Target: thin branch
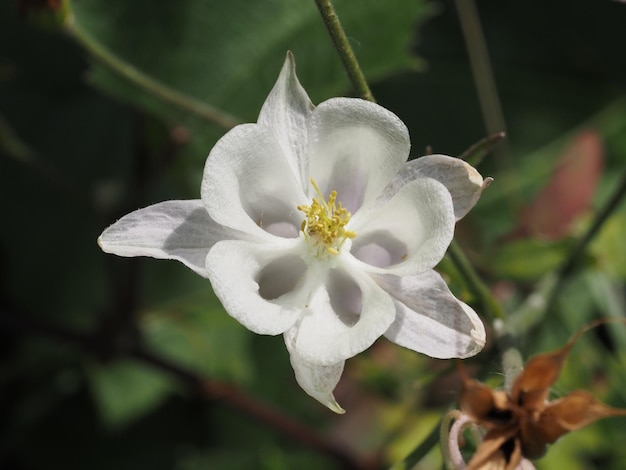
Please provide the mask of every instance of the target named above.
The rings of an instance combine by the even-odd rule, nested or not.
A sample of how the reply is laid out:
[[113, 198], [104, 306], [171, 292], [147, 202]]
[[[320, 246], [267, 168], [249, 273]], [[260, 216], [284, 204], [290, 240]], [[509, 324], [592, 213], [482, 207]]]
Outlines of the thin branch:
[[375, 103], [375, 99], [370, 89], [349, 42], [333, 6], [330, 0], [315, 0], [315, 1], [328, 31], [354, 89], [361, 98]]
[[456, 0], [457, 9], [470, 61], [479, 100], [488, 134], [506, 133], [506, 125], [497, 91], [492, 69], [479, 17], [474, 0]]
[[314, 433], [306, 426], [264, 403], [240, 389], [230, 384], [213, 380], [207, 380], [180, 366], [141, 348], [135, 348], [130, 352], [130, 356], [154, 367], [161, 371], [169, 373], [208, 399], [222, 401], [242, 412], [253, 417], [262, 424], [277, 430], [302, 444], [306, 447], [331, 456], [338, 460], [345, 469], [373, 469], [378, 468], [378, 462], [361, 460], [335, 441], [324, 438]]
[[595, 218], [589, 228], [579, 239], [574, 248], [570, 251], [568, 256], [557, 272], [557, 279], [555, 287], [552, 291], [546, 306], [546, 312], [552, 308], [560, 290], [581, 261], [589, 245], [604, 224], [618, 207], [626, 195], [626, 170], [622, 175], [618, 185], [614, 192]]
[[570, 252], [568, 257], [558, 271], [559, 277], [566, 277], [571, 273], [580, 261], [585, 253], [588, 246], [603, 225], [612, 214], [622, 201], [626, 195], [626, 172], [624, 172], [620, 181], [615, 191], [600, 211], [590, 227], [578, 241], [575, 246]]
[[345, 470], [374, 470], [381, 467], [380, 457], [362, 458], [330, 439], [320, 436], [301, 423], [257, 399], [231, 384], [207, 379], [177, 364], [135, 345], [129, 348], [112, 352], [102, 348], [107, 346], [98, 341], [90, 334], [48, 322], [30, 315], [0, 309], [0, 326], [2, 326], [37, 334], [78, 346], [83, 350], [98, 357], [111, 357], [111, 353], [140, 361], [174, 377], [192, 390], [209, 400], [219, 400], [245, 414], [254, 418], [262, 424], [276, 430], [306, 447], [330, 456], [337, 460]]
[[75, 39], [96, 59], [132, 83], [152, 93], [161, 99], [183, 110], [194, 114], [224, 129], [230, 129], [241, 123], [235, 117], [217, 108], [182, 93], [152, 78], [112, 53], [80, 27], [72, 14], [66, 24], [66, 28], [70, 35]]
[[[478, 97], [480, 104], [485, 125], [488, 134], [507, 133], [505, 120], [497, 89], [492, 67], [478, 11], [474, 0], [456, 0], [456, 5], [461, 26], [463, 33]], [[514, 190], [506, 193], [511, 196], [506, 200], [511, 211], [516, 211], [519, 205], [518, 195], [519, 181], [512, 175], [504, 174], [499, 177], [500, 187], [514, 188]], [[496, 163], [501, 170], [504, 168], [509, 169], [513, 166], [509, 144], [506, 139], [494, 152], [496, 157]]]
[[471, 146], [458, 157], [459, 159], [464, 160], [469, 164], [476, 167], [480, 164], [485, 156], [492, 151], [497, 144], [506, 136], [504, 132], [501, 132], [487, 136]]

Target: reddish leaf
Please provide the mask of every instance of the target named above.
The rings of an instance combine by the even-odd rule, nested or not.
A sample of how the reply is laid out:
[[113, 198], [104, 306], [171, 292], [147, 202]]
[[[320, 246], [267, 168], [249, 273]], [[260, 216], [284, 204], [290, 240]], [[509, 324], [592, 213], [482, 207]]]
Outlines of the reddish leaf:
[[579, 133], [561, 155], [558, 164], [546, 186], [539, 193], [532, 202], [522, 212], [519, 223], [512, 236], [514, 238], [529, 236], [534, 236], [550, 239], [558, 239], [568, 234], [574, 221], [584, 213], [589, 208], [603, 169], [604, 153], [602, 142], [598, 133], [590, 129]]

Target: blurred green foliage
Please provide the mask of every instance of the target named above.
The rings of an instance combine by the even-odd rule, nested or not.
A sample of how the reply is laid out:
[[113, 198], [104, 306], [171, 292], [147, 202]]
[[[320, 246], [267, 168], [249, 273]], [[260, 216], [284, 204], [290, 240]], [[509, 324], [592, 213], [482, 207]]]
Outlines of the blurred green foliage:
[[[281, 337], [255, 337], [225, 314], [206, 282], [179, 264], [145, 259], [118, 259], [101, 253], [95, 242], [102, 229], [128, 211], [165, 199], [197, 198], [205, 156], [224, 129], [159, 92], [165, 90], [220, 109], [240, 121], [254, 121], [288, 49], [294, 51], [300, 79], [315, 102], [352, 91], [312, 1], [273, 0], [217, 2], [187, 0], [178, 2], [75, 0], [68, 3], [73, 18], [65, 32], [40, 28], [15, 7], [52, 6], [56, 2], [0, 2], [0, 190], [3, 212], [0, 240], [0, 469], [235, 469], [342, 468], [335, 457], [300, 444], [219, 399], [204, 400], [176, 375], [132, 353], [141, 350], [199, 376], [236, 386], [292, 416], [325, 437], [368, 457], [380, 450], [386, 464], [398, 463], [420, 445], [455, 399], [458, 385], [451, 362], [431, 360], [380, 341], [370, 351], [350, 361], [336, 395], [349, 412], [343, 417], [334, 416], [303, 393], [296, 384]], [[485, 159], [479, 170], [496, 178], [473, 212], [457, 227], [457, 237], [507, 310], [513, 310], [546, 272], [556, 269], [614, 189], [626, 168], [626, 64], [624, 60], [626, 6], [617, 2], [480, 2], [479, 8], [508, 127], [510, 160]], [[408, 123], [415, 157], [429, 145], [437, 152], [456, 155], [486, 135], [457, 16], [450, 2], [337, 0], [335, 6], [377, 99]], [[524, 356], [560, 347], [578, 327], [599, 316], [624, 317], [626, 269], [626, 210], [623, 206], [605, 225], [542, 324], [520, 338]], [[604, 172], [593, 199], [565, 237], [549, 240], [534, 236], [512, 240], [506, 237], [518, 227], [522, 210], [548, 182], [563, 151], [581, 129], [592, 129], [602, 138]], [[554, 394], [584, 387], [615, 407], [626, 407], [626, 328], [608, 325], [586, 335], [574, 349]], [[626, 457], [624, 420], [603, 421], [561, 440], [537, 466], [541, 468], [618, 468]], [[470, 365], [478, 377], [499, 384], [501, 371], [496, 348], [490, 345]], [[458, 295], [472, 303], [466, 285], [447, 261], [440, 266]], [[416, 468], [439, 468], [442, 461], [435, 446]], [[158, 89], [145, 87], [144, 78]]]

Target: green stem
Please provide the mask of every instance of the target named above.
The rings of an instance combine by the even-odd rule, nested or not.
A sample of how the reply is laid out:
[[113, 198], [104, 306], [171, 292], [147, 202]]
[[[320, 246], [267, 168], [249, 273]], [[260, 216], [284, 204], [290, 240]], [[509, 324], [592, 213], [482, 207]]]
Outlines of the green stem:
[[473, 0], [456, 0], [460, 23], [463, 32], [481, 108], [488, 134], [506, 132], [506, 127], [501, 105], [498, 95], [487, 48], [476, 6]]
[[505, 315], [503, 310], [499, 303], [494, 299], [485, 283], [480, 278], [456, 241], [453, 240], [448, 250], [448, 255], [451, 260], [464, 278], [473, 294], [479, 299], [486, 314], [492, 319], [504, 319]]
[[368, 85], [364, 75], [360, 67], [333, 6], [330, 0], [315, 0], [326, 27], [328, 31], [354, 89], [361, 98], [368, 101], [375, 102], [375, 99]]
[[164, 101], [184, 110], [192, 113], [224, 129], [230, 129], [240, 123], [236, 118], [223, 111], [177, 91], [150, 77], [133, 66], [122, 60], [104, 47], [79, 26], [73, 15], [69, 15], [66, 25], [67, 31], [96, 59], [132, 83], [152, 93]]
[[564, 277], [569, 276], [581, 259], [589, 244], [609, 217], [619, 205], [626, 194], [626, 173], [625, 171], [616, 189], [585, 234], [580, 238], [575, 247], [570, 253], [570, 255], [559, 270], [559, 276]]
[[557, 278], [556, 285], [552, 291], [545, 310], [549, 311], [554, 304], [560, 290], [582, 259], [590, 243], [597, 234], [603, 225], [617, 208], [626, 195], [626, 172], [624, 172], [618, 185], [615, 191], [601, 210], [589, 228], [579, 240], [574, 248], [570, 251], [569, 255], [563, 263], [557, 273]]
[[[488, 134], [506, 133], [506, 126], [504, 115], [499, 97], [479, 14], [474, 0], [455, 0], [461, 27], [463, 33], [478, 97], [486, 129]], [[502, 172], [503, 169], [509, 169], [513, 167], [513, 163], [508, 141], [504, 140], [494, 151], [496, 158], [496, 164], [502, 173], [499, 177], [500, 186], [515, 189], [506, 193], [510, 196], [507, 201], [510, 210], [515, 213], [520, 205], [519, 196], [519, 181], [512, 176]]]
[[460, 159], [465, 161], [472, 166], [477, 167], [482, 161], [485, 156], [492, 151], [495, 146], [506, 136], [504, 132], [501, 132], [487, 136], [471, 146], [458, 157]]
[[524, 363], [523, 358], [517, 344], [514, 333], [501, 320], [496, 320], [493, 324], [498, 348], [501, 352], [502, 358], [502, 367], [504, 375], [504, 386], [505, 390], [510, 391], [515, 379], [522, 371], [524, 367]]
[[432, 429], [432, 430], [427, 437], [426, 436], [417, 448], [416, 448], [400, 462], [391, 467], [391, 470], [410, 469], [414, 468], [434, 447], [439, 442], [441, 430], [441, 422]]
[[551, 271], [542, 278], [532, 292], [518, 308], [507, 317], [506, 326], [507, 331], [514, 335], [519, 336], [528, 332], [543, 319], [548, 308], [549, 303], [557, 284], [557, 274]]

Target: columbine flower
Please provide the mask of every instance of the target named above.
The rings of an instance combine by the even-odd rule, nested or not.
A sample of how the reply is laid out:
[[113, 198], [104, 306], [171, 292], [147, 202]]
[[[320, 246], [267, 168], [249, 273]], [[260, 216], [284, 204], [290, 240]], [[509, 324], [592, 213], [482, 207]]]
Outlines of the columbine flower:
[[[515, 379], [510, 392], [495, 390], [467, 377], [463, 369], [463, 387], [460, 399], [460, 407], [465, 415], [462, 419], [471, 421], [487, 429], [487, 433], [467, 467], [459, 463], [457, 467], [469, 470], [485, 470], [490, 469], [517, 470], [521, 468], [534, 468], [528, 459], [538, 459], [546, 453], [547, 447], [566, 433], [580, 429], [600, 419], [613, 416], [626, 416], [626, 410], [612, 408], [602, 403], [586, 391], [578, 390], [553, 401], [548, 401], [550, 388], [558, 377], [568, 354], [575, 342], [586, 330], [611, 320], [600, 320], [582, 328], [562, 349], [535, 356], [529, 360], [524, 370]], [[458, 434], [451, 434], [451, 448], [458, 447]]]
[[485, 329], [474, 311], [451, 294], [443, 279], [431, 269], [441, 260], [453, 236], [454, 225], [476, 202], [485, 183], [476, 170], [461, 160], [436, 154], [406, 163], [410, 146], [407, 128], [394, 114], [375, 104], [358, 99], [333, 98], [315, 107], [296, 77], [293, 57], [289, 53], [276, 84], [264, 104], [256, 124], [238, 125], [219, 140], [210, 153], [204, 171], [200, 200], [166, 201], [128, 214], [103, 232], [98, 242], [104, 251], [123, 256], [145, 256], [178, 260], [209, 280], [227, 312], [254, 333], [275, 335], [283, 333], [298, 383], [309, 394], [336, 412], [343, 412], [331, 394], [342, 373], [345, 360], [368, 348], [381, 335], [400, 345], [437, 358], [466, 357], [476, 354], [484, 345]]

